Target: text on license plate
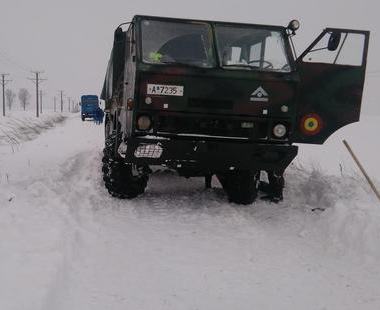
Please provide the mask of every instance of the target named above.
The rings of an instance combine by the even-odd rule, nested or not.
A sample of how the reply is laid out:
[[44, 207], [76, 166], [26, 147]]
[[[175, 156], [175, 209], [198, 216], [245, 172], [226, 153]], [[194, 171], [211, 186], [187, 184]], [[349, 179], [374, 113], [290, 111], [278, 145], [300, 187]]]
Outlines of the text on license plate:
[[155, 95], [174, 96], [183, 96], [184, 88], [183, 86], [171, 85], [165, 85], [151, 84], [147, 84], [147, 94], [150, 95]]

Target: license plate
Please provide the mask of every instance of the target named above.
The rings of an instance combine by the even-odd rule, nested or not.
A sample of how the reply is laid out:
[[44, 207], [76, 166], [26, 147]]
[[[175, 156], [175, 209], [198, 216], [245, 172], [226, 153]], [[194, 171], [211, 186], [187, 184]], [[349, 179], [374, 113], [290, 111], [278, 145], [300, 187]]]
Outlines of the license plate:
[[153, 95], [172, 96], [183, 96], [184, 88], [183, 86], [171, 85], [147, 84], [147, 95]]

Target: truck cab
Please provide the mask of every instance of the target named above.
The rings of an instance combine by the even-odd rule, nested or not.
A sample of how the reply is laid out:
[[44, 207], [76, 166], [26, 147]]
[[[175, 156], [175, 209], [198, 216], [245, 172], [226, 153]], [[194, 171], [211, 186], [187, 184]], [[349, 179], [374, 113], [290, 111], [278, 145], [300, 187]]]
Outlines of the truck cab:
[[99, 108], [99, 100], [97, 95], [82, 95], [81, 98], [80, 107], [81, 105], [81, 118], [84, 122], [86, 118], [90, 118], [93, 119], [96, 117], [96, 113]]
[[[121, 198], [133, 198], [144, 191], [148, 177], [149, 166], [164, 165], [187, 177], [206, 176], [206, 184], [210, 185], [210, 176], [217, 175], [231, 202], [252, 203], [260, 190], [260, 175], [267, 172], [270, 186], [261, 186], [269, 190], [269, 198], [282, 200], [283, 173], [297, 154], [298, 147], [295, 143], [321, 144], [334, 132], [343, 126], [359, 120], [361, 100], [363, 90], [369, 35], [367, 31], [328, 28], [297, 58], [292, 39], [300, 24], [294, 20], [287, 26], [279, 26], [179, 19], [147, 16], [135, 16], [131, 22], [120, 26], [115, 30], [113, 46], [101, 97], [106, 103], [106, 145], [103, 171], [106, 185], [110, 193]], [[116, 170], [124, 169], [124, 180], [115, 180]]]

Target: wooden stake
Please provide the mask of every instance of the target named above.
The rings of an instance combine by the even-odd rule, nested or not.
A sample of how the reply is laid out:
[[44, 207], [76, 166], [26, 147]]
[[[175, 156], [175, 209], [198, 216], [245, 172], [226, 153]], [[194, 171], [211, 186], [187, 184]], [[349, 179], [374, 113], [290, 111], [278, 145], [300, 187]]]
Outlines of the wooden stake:
[[352, 157], [356, 163], [366, 179], [372, 189], [379, 200], [380, 202], [380, 195], [377, 189], [372, 181], [366, 172], [364, 168], [361, 164], [351, 148], [346, 140], [341, 141], [343, 142], [343, 143], [346, 147]]

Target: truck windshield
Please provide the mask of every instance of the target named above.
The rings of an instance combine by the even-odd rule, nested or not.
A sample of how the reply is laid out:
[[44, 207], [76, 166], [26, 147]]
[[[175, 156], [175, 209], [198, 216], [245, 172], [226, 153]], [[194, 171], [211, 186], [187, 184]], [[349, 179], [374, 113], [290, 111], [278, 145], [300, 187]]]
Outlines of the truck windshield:
[[244, 26], [216, 25], [215, 30], [219, 60], [222, 66], [226, 68], [243, 68], [267, 71], [290, 72], [290, 67], [286, 54], [283, 36], [281, 32], [267, 29]]
[[162, 64], [178, 64], [205, 67], [215, 67], [215, 57], [213, 52], [212, 37], [212, 31], [210, 25], [203, 23], [189, 23], [150, 20], [142, 20], [142, 51], [143, 61], [147, 63]]

